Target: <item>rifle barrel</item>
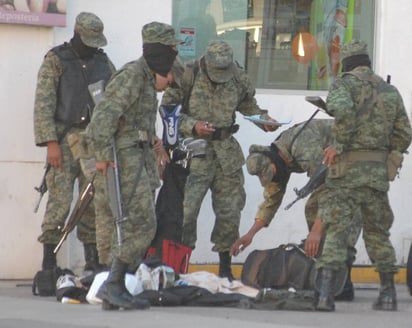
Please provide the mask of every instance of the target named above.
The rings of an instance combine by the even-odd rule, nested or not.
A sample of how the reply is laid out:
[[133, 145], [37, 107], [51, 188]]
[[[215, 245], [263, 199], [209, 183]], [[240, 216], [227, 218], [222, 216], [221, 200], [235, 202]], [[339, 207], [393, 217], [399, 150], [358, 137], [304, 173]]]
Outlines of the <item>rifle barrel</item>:
[[40, 195], [35, 205], [34, 209], [34, 213], [37, 213], [43, 196], [43, 194], [40, 194]]
[[285, 210], [289, 210], [297, 201], [301, 199], [301, 197], [297, 197], [294, 201], [289, 204], [284, 208]]
[[70, 232], [66, 231], [61, 238], [53, 251], [55, 255], [56, 253], [57, 255], [57, 253], [61, 247], [63, 243], [66, 239], [68, 235], [68, 233]]

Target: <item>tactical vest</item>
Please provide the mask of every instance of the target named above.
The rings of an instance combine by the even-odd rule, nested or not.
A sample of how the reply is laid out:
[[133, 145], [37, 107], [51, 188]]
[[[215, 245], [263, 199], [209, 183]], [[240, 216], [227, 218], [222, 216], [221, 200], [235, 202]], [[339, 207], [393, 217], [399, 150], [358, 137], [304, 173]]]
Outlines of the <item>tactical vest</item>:
[[88, 91], [88, 85], [101, 80], [107, 81], [110, 77], [112, 73], [108, 58], [102, 50], [98, 50], [92, 58], [88, 59], [80, 59], [73, 50], [70, 44], [66, 43], [62, 45], [54, 48], [51, 50], [59, 57], [62, 68], [62, 74], [60, 77], [57, 93], [57, 105], [55, 119], [58, 121], [75, 126], [84, 127], [89, 123], [94, 105], [94, 103]]

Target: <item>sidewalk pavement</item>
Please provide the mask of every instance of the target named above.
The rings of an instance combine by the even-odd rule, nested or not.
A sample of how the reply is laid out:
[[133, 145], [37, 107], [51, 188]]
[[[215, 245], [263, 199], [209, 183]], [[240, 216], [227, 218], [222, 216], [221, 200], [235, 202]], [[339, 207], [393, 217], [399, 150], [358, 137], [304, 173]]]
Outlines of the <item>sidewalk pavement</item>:
[[140, 327], [149, 328], [153, 327], [206, 328], [251, 328], [263, 328], [267, 327], [276, 328], [321, 327], [346, 328], [368, 327], [381, 328], [394, 327], [398, 328], [411, 327], [412, 323], [412, 298], [404, 284], [397, 284], [398, 302], [398, 312], [373, 311], [370, 307], [378, 293], [378, 284], [355, 284], [355, 300], [351, 302], [336, 302], [336, 311], [332, 313], [318, 312], [250, 310], [237, 308], [209, 307], [152, 307], [147, 310], [125, 311], [103, 311], [100, 306], [87, 304], [64, 304], [57, 302], [55, 297], [45, 297], [33, 296], [31, 290], [31, 281], [0, 281], [0, 328], [119, 328]]

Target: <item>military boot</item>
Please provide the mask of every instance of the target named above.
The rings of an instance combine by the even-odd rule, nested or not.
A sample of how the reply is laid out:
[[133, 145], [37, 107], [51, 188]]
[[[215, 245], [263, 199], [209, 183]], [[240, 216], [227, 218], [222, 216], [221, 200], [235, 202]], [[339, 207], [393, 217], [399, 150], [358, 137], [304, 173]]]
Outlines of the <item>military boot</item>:
[[219, 252], [219, 277], [226, 278], [230, 281], [230, 282], [234, 280], [231, 269], [231, 257], [228, 250], [224, 252]]
[[43, 254], [42, 269], [43, 271], [48, 270], [54, 270], [57, 266], [56, 253], [55, 255], [54, 250], [57, 245], [53, 244], [43, 244]]
[[335, 301], [352, 301], [354, 298], [354, 288], [353, 284], [351, 280], [351, 272], [352, 266], [349, 266], [348, 264], [348, 271], [347, 276], [343, 289], [341, 293], [335, 296]]
[[127, 271], [128, 265], [115, 257], [112, 263], [108, 278], [99, 289], [96, 296], [103, 300], [102, 306], [103, 310], [116, 310], [120, 308], [127, 309], [145, 309], [150, 307], [150, 303], [146, 300], [135, 297], [129, 293], [125, 285], [125, 275]]
[[107, 266], [99, 263], [99, 258], [97, 248], [95, 243], [87, 243], [89, 244], [84, 244], [84, 252], [85, 264], [84, 271], [91, 271], [94, 273], [98, 273], [105, 270], [109, 270]]
[[381, 284], [379, 294], [379, 295], [376, 301], [374, 302], [373, 307], [374, 310], [397, 311], [397, 303], [396, 292], [394, 282], [394, 273], [383, 273], [379, 272]]
[[318, 290], [318, 294], [319, 294], [316, 306], [316, 310], [321, 311], [329, 311], [327, 312], [335, 311], [334, 296], [333, 287], [336, 274], [333, 270], [325, 268], [321, 268], [318, 274], [321, 276], [317, 277], [318, 283], [317, 282]]

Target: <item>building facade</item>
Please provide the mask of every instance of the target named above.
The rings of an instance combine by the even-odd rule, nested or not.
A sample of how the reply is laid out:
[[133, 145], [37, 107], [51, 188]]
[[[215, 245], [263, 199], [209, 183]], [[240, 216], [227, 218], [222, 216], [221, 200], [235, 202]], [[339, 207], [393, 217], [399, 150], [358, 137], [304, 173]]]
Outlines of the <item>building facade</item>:
[[[340, 44], [353, 37], [361, 38], [369, 43], [374, 70], [383, 77], [389, 75], [402, 94], [408, 114], [411, 110], [412, 88], [410, 83], [408, 57], [412, 50], [409, 14], [412, 10], [412, 2], [405, 0], [211, 0], [160, 0], [142, 1], [126, 0], [115, 2], [107, 0], [66, 0], [62, 10], [65, 15], [65, 26], [48, 26], [7, 22], [4, 12], [0, 11], [0, 102], [2, 139], [0, 158], [1, 185], [0, 200], [2, 230], [0, 228], [0, 279], [12, 279], [31, 278], [40, 267], [42, 247], [37, 241], [45, 208], [47, 193], [41, 203], [38, 213], [32, 212], [39, 194], [32, 187], [38, 186], [43, 174], [46, 149], [35, 147], [33, 133], [33, 108], [37, 71], [46, 52], [52, 47], [70, 39], [73, 33], [74, 19], [80, 11], [91, 11], [100, 16], [104, 23], [108, 44], [105, 49], [118, 69], [128, 61], [138, 58], [142, 52], [141, 28], [145, 23], [156, 20], [173, 24], [177, 33], [185, 42], [178, 50], [184, 60], [200, 57], [209, 39], [224, 39], [234, 47], [236, 60], [245, 68], [257, 87], [257, 99], [262, 108], [268, 109], [271, 116], [281, 121], [293, 120], [291, 124], [308, 119], [316, 108], [304, 101], [305, 95], [327, 96], [327, 87], [338, 71], [336, 56]], [[412, 237], [412, 222], [409, 216], [412, 211], [411, 193], [412, 157], [406, 155], [400, 178], [391, 183], [390, 198], [395, 217], [391, 238], [395, 246], [399, 266], [404, 264]], [[281, 209], [270, 227], [261, 232], [250, 247], [233, 262], [242, 262], [252, 249], [272, 248], [282, 243], [297, 242], [306, 237], [307, 231], [303, 210], [305, 201], [300, 201], [288, 211]], [[212, 252], [209, 238], [214, 218], [210, 198], [206, 197], [201, 210], [197, 246], [192, 255], [192, 263], [211, 263], [218, 259]], [[247, 197], [246, 206], [242, 214], [240, 233], [245, 233], [253, 220], [258, 203], [262, 200], [262, 190], [257, 178], [249, 176], [245, 170]], [[269, 144], [282, 130], [271, 133], [264, 133], [257, 129], [249, 129], [251, 123], [239, 115], [236, 122], [241, 125], [237, 136], [246, 155], [250, 144]], [[60, 264], [75, 269], [83, 267], [80, 243], [72, 234], [59, 252]], [[285, 206], [295, 198], [292, 187], [302, 187], [308, 179], [303, 175], [293, 175], [284, 202]], [[357, 244], [358, 252], [356, 264], [370, 264], [361, 239]]]

